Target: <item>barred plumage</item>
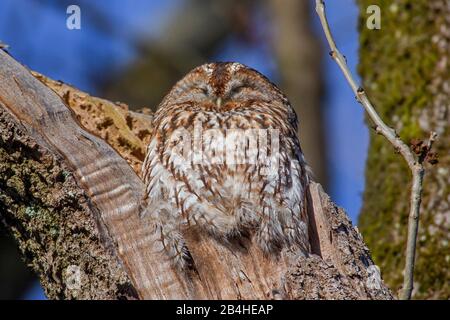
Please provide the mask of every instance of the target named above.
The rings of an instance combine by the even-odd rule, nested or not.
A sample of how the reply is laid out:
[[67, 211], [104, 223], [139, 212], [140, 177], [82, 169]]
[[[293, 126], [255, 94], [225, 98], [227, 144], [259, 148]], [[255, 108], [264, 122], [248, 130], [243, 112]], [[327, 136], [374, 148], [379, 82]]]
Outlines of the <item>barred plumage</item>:
[[216, 239], [225, 240], [245, 234], [251, 235], [265, 253], [269, 255], [278, 253], [284, 246], [298, 246], [304, 251], [309, 251], [308, 230], [308, 221], [305, 208], [305, 192], [308, 182], [306, 166], [297, 135], [297, 117], [284, 94], [266, 78], [256, 71], [237, 63], [211, 63], [195, 68], [175, 85], [161, 103], [154, 117], [154, 128], [141, 174], [146, 185], [145, 205], [156, 223], [159, 238], [175, 265], [184, 269], [193, 263], [182, 234], [183, 228], [196, 228], [201, 232], [207, 232]]

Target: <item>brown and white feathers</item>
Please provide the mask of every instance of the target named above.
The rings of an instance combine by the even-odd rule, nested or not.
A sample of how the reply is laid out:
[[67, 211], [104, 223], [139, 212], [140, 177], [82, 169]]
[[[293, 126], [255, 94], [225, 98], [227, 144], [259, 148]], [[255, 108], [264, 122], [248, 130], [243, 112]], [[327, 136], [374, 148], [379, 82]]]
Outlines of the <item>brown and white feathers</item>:
[[267, 255], [276, 254], [285, 246], [296, 246], [305, 251], [309, 250], [307, 215], [305, 213], [305, 192], [308, 182], [306, 166], [297, 135], [297, 116], [283, 93], [265, 77], [256, 71], [238, 63], [211, 63], [195, 68], [176, 84], [160, 104], [154, 116], [154, 128], [141, 174], [146, 185], [145, 204], [157, 227], [158, 238], [174, 264], [182, 269], [192, 265], [193, 261], [182, 235], [184, 228], [195, 228], [200, 232], [206, 232], [219, 240], [226, 240], [246, 234], [251, 236]]

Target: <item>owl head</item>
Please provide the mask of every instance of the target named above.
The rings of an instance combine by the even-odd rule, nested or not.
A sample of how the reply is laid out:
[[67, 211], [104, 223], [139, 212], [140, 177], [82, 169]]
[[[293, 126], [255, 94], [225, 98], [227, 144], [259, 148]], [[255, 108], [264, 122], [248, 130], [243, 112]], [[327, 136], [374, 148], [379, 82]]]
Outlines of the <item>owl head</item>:
[[176, 84], [163, 101], [168, 101], [178, 104], [194, 102], [201, 108], [212, 110], [218, 112], [224, 112], [253, 103], [264, 102], [273, 102], [278, 101], [283, 103], [287, 103], [287, 99], [279, 89], [262, 74], [255, 70], [236, 62], [216, 62], [202, 65], [192, 70], [182, 79]]

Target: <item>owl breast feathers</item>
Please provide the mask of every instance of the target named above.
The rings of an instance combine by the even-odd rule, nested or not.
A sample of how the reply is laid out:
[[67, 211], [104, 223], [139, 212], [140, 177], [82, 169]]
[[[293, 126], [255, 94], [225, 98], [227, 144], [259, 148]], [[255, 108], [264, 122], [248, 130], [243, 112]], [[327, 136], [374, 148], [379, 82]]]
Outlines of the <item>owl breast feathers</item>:
[[142, 170], [142, 176], [146, 186], [144, 205], [155, 223], [159, 241], [175, 265], [181, 269], [193, 266], [193, 261], [182, 235], [184, 228], [195, 228], [200, 232], [206, 232], [217, 239], [225, 241], [245, 235], [251, 237], [267, 255], [275, 255], [285, 247], [295, 246], [304, 251], [309, 251], [308, 224], [305, 206], [305, 192], [309, 178], [297, 135], [297, 117], [284, 94], [266, 78], [256, 71], [237, 63], [211, 63], [195, 68], [176, 84], [163, 100], [155, 114], [153, 131]]

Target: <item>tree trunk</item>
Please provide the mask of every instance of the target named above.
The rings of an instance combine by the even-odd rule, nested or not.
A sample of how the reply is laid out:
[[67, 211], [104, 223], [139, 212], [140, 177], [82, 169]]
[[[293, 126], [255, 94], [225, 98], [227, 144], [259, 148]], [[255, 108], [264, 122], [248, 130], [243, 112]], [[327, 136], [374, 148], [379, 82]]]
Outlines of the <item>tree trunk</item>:
[[222, 245], [205, 234], [188, 232], [185, 236], [198, 270], [194, 275], [181, 274], [171, 267], [166, 256], [157, 245], [151, 220], [139, 217], [138, 206], [145, 187], [137, 175], [151, 128], [151, 116], [128, 111], [127, 107], [92, 97], [60, 82], [56, 82], [38, 74], [33, 75], [0, 49], [0, 211], [2, 220], [11, 231], [27, 261], [40, 276], [41, 283], [49, 298], [106, 299], [279, 299], [391, 299], [392, 295], [382, 282], [358, 231], [352, 227], [344, 211], [334, 205], [318, 184], [311, 183], [309, 205], [312, 254], [304, 256], [293, 250], [284, 250], [279, 258], [266, 257], [250, 239], [239, 245]]
[[[369, 30], [366, 26], [366, 8], [374, 3], [370, 0], [360, 0], [361, 15], [360, 36], [360, 71], [365, 87], [377, 110], [385, 121], [396, 129], [405, 142], [415, 138], [426, 139], [432, 130], [440, 134], [433, 148], [439, 153], [439, 164], [426, 170], [420, 224], [413, 296], [417, 298], [450, 298], [449, 238], [450, 220], [449, 198], [450, 194], [450, 133], [449, 129], [450, 119], [449, 103], [450, 99], [450, 71], [448, 59], [450, 55], [450, 7], [447, 0], [409, 0], [394, 2], [384, 1], [381, 5], [381, 30]], [[411, 177], [402, 157], [394, 153], [392, 147], [384, 138], [371, 133], [370, 146], [366, 168], [366, 184], [363, 208], [358, 222], [366, 241], [371, 249], [376, 263], [380, 265], [387, 283], [397, 292], [402, 284], [408, 215], [408, 201]]]
[[312, 1], [284, 0], [270, 0], [268, 3], [274, 26], [275, 33], [272, 38], [272, 44], [278, 64], [281, 78], [281, 88], [287, 95], [300, 120], [299, 133], [302, 148], [308, 163], [311, 167], [316, 180], [326, 187], [328, 181], [327, 177], [326, 152], [322, 113], [322, 96], [323, 74], [321, 65], [322, 59], [322, 52], [319, 39], [314, 35], [311, 16], [312, 12], [311, 7]]

